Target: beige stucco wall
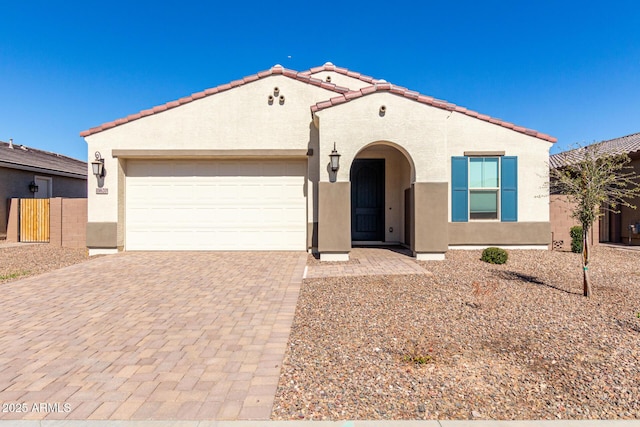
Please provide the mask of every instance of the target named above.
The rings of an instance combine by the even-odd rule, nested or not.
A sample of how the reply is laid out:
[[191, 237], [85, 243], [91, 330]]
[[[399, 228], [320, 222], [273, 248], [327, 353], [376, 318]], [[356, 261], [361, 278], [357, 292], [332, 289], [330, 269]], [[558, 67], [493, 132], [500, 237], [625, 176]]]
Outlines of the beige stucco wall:
[[[358, 152], [364, 147], [377, 141], [390, 141], [409, 152], [416, 167], [415, 181], [432, 182], [447, 182], [444, 160], [446, 156], [446, 119], [448, 112], [440, 109], [432, 108], [393, 94], [384, 92], [370, 95], [317, 112], [320, 132], [320, 161], [329, 164], [329, 155], [335, 141], [337, 150], [341, 155], [341, 166], [337, 177], [337, 181], [348, 181], [351, 164]], [[325, 167], [321, 167], [321, 181], [329, 181], [329, 176]], [[382, 105], [386, 105], [386, 113], [382, 117], [378, 111]]]
[[[317, 112], [320, 135], [319, 155], [321, 164], [329, 162], [329, 154], [335, 141], [340, 157], [341, 167], [336, 181], [348, 181], [351, 163], [361, 148], [375, 141], [389, 141], [405, 149], [415, 166], [415, 182], [450, 182], [451, 156], [463, 156], [465, 151], [504, 151], [505, 155], [518, 157], [518, 221], [549, 221], [548, 198], [540, 197], [545, 191], [545, 183], [548, 179], [548, 154], [551, 143], [500, 126], [458, 113], [433, 107], [387, 92], [373, 94]], [[330, 181], [330, 175], [322, 165], [320, 181]], [[379, 111], [381, 105], [385, 105], [387, 111], [382, 116]]]
[[[118, 174], [117, 159], [111, 156], [112, 150], [123, 149], [146, 149], [151, 150], [174, 149], [225, 149], [229, 150], [248, 149], [307, 149], [313, 146], [314, 133], [317, 142], [317, 129], [313, 128], [309, 106], [336, 95], [337, 93], [276, 74], [253, 82], [182, 105], [178, 107], [118, 126], [87, 137], [89, 158], [93, 160], [95, 151], [100, 151], [105, 161], [106, 174], [103, 186], [109, 190], [109, 194], [96, 194], [96, 179], [90, 174], [89, 193], [89, 222], [116, 222], [118, 218], [118, 195], [123, 196], [117, 188], [124, 186], [125, 174]], [[275, 96], [272, 103], [267, 102], [269, 95]], [[284, 104], [279, 101], [280, 95], [285, 97]], [[280, 88], [276, 97], [274, 93], [275, 87]], [[315, 218], [309, 217], [309, 223]]]
[[[503, 150], [507, 156], [518, 156], [518, 222], [536, 222], [549, 221], [549, 198], [543, 196], [547, 194], [549, 150], [552, 143], [533, 137], [459, 113], [453, 113], [448, 120], [448, 156], [463, 156], [465, 151], [482, 151]], [[450, 176], [450, 158], [447, 162], [447, 176]]]

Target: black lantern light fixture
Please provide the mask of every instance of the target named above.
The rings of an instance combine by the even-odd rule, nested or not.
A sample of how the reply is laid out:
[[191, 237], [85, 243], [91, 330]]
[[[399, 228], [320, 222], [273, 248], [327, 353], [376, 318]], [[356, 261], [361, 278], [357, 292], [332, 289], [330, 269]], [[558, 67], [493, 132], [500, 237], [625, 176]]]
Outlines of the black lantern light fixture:
[[96, 150], [95, 155], [95, 160], [91, 162], [92, 166], [93, 174], [98, 178], [100, 178], [104, 176], [104, 160], [101, 156], [100, 152]]
[[331, 170], [336, 173], [339, 169], [339, 159], [341, 155], [337, 152], [336, 148], [336, 144], [334, 141], [334, 147], [332, 151], [329, 155], [330, 156]]
[[32, 193], [37, 193], [39, 188], [33, 180], [29, 185], [29, 191]]

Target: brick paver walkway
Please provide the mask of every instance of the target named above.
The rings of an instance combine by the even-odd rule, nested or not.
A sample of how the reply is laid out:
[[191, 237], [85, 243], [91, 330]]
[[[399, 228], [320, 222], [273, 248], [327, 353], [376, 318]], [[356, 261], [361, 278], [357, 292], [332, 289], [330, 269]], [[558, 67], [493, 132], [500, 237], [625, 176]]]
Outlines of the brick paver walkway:
[[4, 284], [0, 289], [0, 401], [10, 412], [0, 412], [0, 419], [105, 419], [116, 420], [169, 419], [269, 419], [307, 255], [302, 252], [244, 253], [179, 252], [130, 252], [95, 259], [46, 274]]
[[353, 247], [350, 253], [350, 261], [346, 262], [329, 262], [315, 263], [308, 265], [305, 274], [305, 278], [310, 279], [315, 278], [345, 276], [382, 275], [425, 274], [432, 274], [421, 267], [411, 255], [409, 250], [398, 247]]

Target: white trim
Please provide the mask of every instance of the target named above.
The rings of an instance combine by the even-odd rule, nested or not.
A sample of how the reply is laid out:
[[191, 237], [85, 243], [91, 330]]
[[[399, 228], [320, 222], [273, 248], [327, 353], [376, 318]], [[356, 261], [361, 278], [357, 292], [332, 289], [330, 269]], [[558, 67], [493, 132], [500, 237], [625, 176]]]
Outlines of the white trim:
[[[482, 221], [489, 222], [501, 222], [501, 193], [502, 181], [501, 183], [502, 156], [468, 156], [464, 156], [468, 158], [467, 164], [468, 168], [467, 174], [468, 174], [467, 190], [468, 210], [468, 222]], [[498, 161], [498, 168], [497, 173], [498, 187], [471, 187], [471, 158], [480, 158], [484, 159], [491, 158], [496, 158]], [[496, 219], [471, 219], [471, 191], [496, 191]]]
[[304, 271], [303, 274], [303, 279], [306, 279], [308, 270], [308, 266], [305, 265]]
[[349, 261], [349, 253], [320, 253], [320, 261], [336, 262], [344, 262]]
[[118, 253], [118, 249], [114, 248], [113, 249], [101, 248], [90, 248], [89, 251], [89, 256], [102, 255], [109, 255]]
[[549, 250], [549, 245], [508, 245], [492, 244], [490, 245], [449, 245], [448, 248], [450, 250], [481, 250], [485, 249], [489, 247], [499, 247], [503, 249], [526, 250]]
[[445, 260], [445, 254], [443, 253], [416, 253], [415, 257], [417, 261], [440, 261]]

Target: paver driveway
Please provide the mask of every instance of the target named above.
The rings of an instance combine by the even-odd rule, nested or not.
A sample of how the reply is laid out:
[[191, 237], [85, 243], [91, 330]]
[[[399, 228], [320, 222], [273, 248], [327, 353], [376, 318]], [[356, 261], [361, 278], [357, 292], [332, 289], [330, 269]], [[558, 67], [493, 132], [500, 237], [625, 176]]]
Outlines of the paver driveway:
[[216, 252], [129, 252], [99, 258], [46, 274], [4, 284], [0, 289], [0, 391], [1, 419], [269, 419], [307, 255], [302, 252]]

